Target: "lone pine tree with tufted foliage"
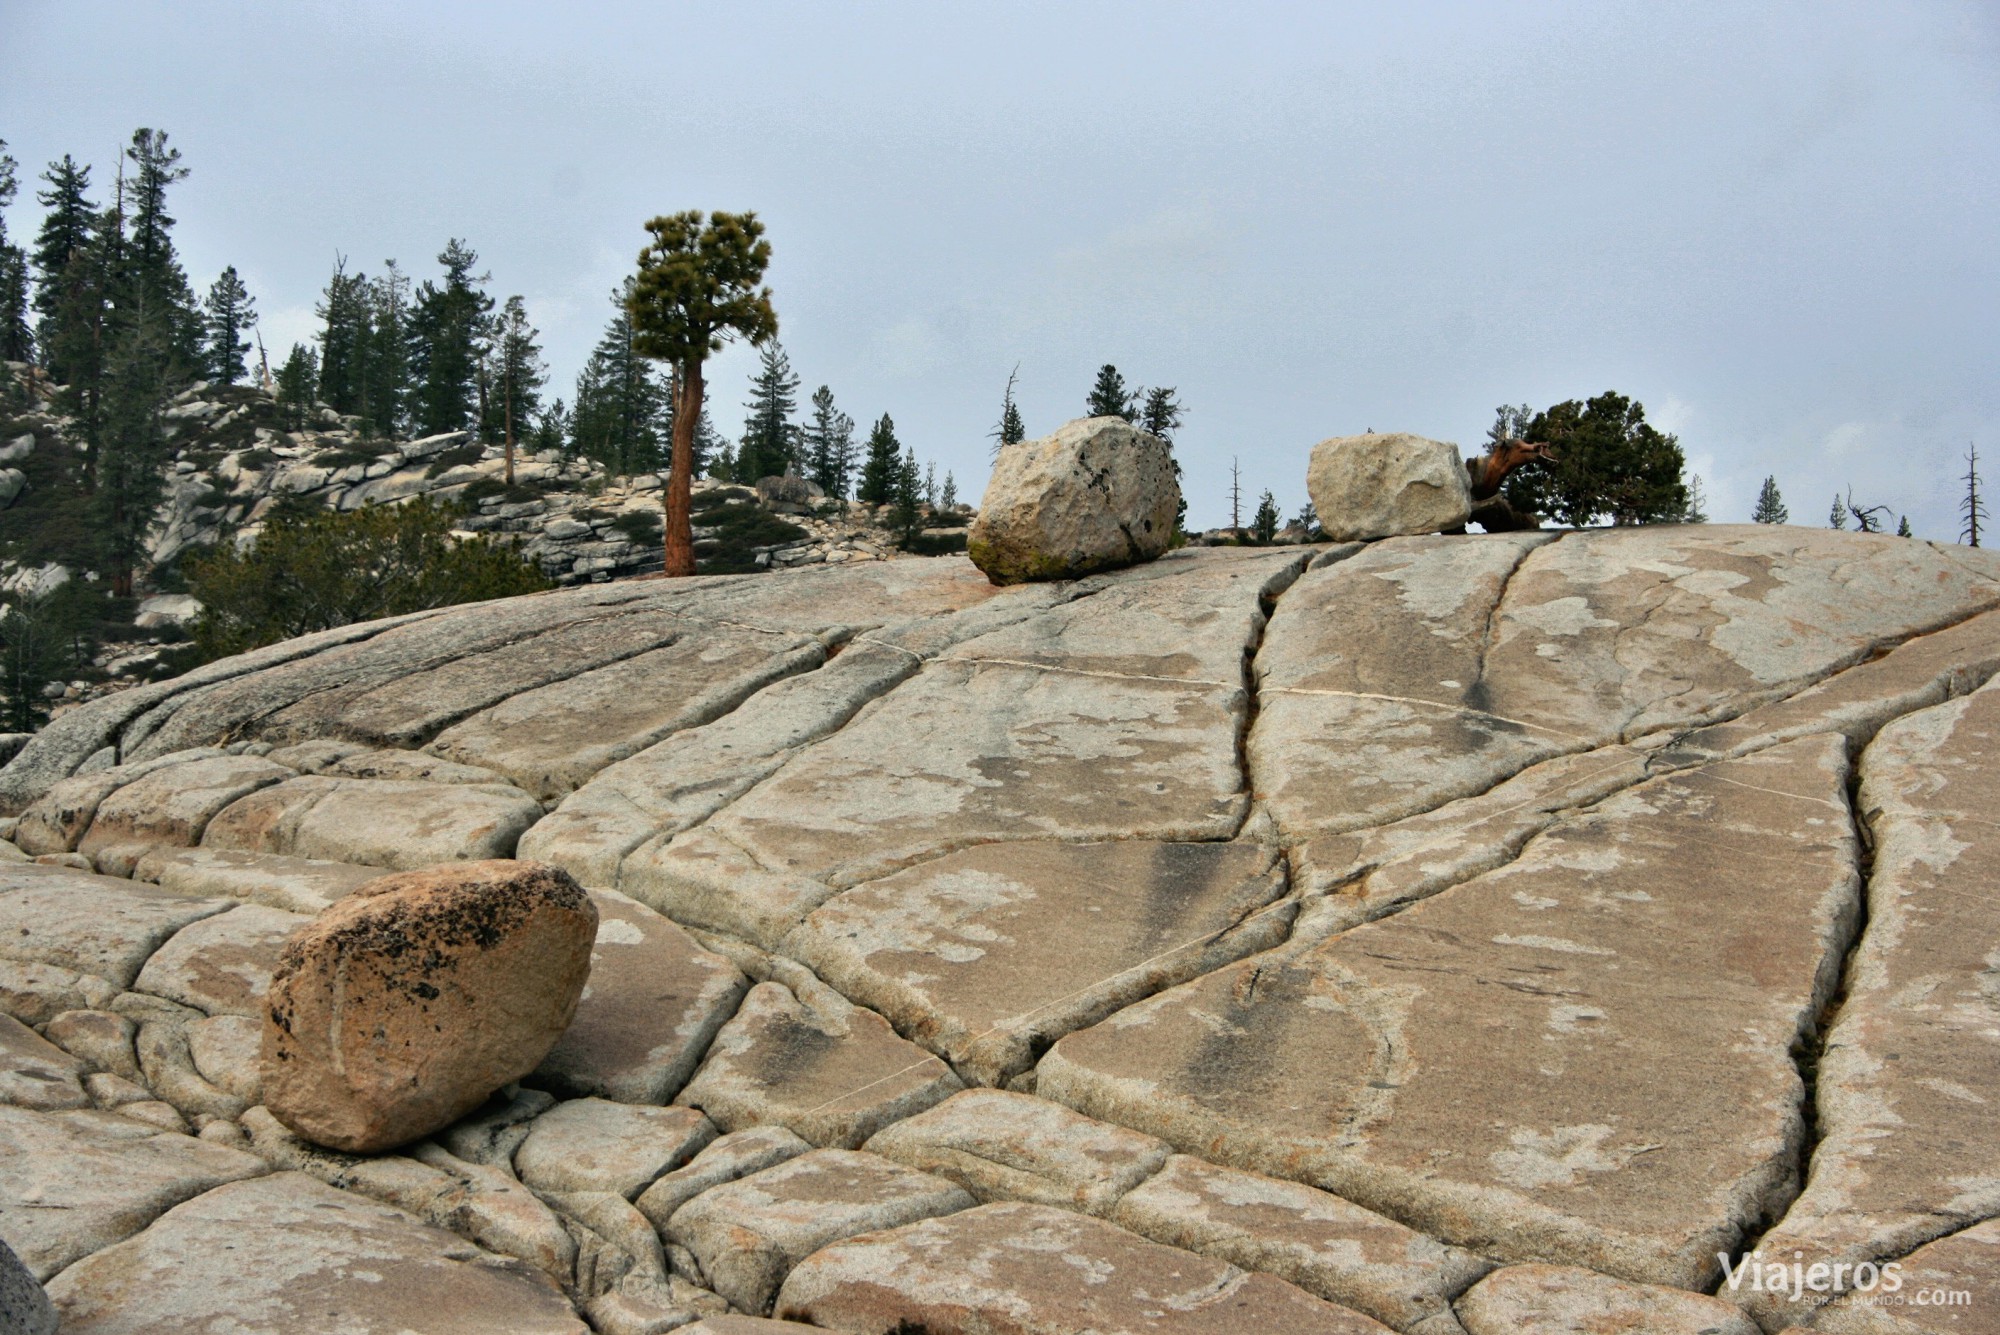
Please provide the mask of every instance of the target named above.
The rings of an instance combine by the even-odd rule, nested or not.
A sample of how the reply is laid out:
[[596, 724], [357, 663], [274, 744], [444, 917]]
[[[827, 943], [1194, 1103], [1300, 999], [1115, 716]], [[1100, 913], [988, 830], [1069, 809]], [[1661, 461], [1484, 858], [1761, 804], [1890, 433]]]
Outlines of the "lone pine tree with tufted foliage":
[[690, 515], [695, 427], [702, 411], [704, 362], [734, 336], [760, 346], [777, 335], [778, 324], [769, 288], [759, 286], [772, 252], [754, 212], [704, 214], [694, 210], [654, 218], [645, 225], [654, 238], [639, 254], [639, 270], [628, 300], [635, 331], [633, 346], [641, 355], [668, 363], [674, 372], [672, 460], [665, 496], [664, 571], [669, 577], [695, 574]]

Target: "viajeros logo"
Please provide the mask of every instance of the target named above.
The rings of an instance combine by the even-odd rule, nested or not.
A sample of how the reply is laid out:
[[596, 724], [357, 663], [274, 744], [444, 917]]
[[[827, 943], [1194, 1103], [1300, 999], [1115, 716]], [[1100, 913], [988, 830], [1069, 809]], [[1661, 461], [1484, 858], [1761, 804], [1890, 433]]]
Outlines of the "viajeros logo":
[[1803, 1262], [1804, 1252], [1794, 1252], [1791, 1261], [1768, 1260], [1762, 1251], [1754, 1251], [1733, 1266], [1725, 1252], [1716, 1254], [1730, 1291], [1767, 1292], [1787, 1296], [1796, 1301], [1807, 1294], [1893, 1294], [1901, 1291], [1904, 1283], [1900, 1262]]

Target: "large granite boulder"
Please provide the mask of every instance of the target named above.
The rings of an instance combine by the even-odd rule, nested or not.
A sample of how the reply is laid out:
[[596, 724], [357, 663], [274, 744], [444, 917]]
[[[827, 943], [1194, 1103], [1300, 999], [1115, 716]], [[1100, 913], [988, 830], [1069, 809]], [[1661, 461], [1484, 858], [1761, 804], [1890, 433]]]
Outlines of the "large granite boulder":
[[445, 1126], [483, 1102], [494, 1090], [534, 1070], [569, 1025], [586, 982], [598, 920], [597, 908], [566, 873], [540, 864], [488, 861], [383, 877], [330, 908], [286, 944], [270, 983], [262, 1050], [262, 1095], [272, 1114], [310, 1141], [351, 1152], [377, 1152]]
[[1154, 560], [1168, 548], [1181, 498], [1171, 452], [1163, 441], [1114, 416], [1074, 420], [1046, 438], [1012, 444], [1001, 451], [968, 538], [968, 556], [996, 584], [1071, 578]]
[[1463, 527], [1472, 513], [1469, 477], [1455, 445], [1405, 433], [1372, 433], [1324, 440], [1311, 451], [1307, 477], [1308, 490], [1326, 534], [1339, 542], [1433, 533]]

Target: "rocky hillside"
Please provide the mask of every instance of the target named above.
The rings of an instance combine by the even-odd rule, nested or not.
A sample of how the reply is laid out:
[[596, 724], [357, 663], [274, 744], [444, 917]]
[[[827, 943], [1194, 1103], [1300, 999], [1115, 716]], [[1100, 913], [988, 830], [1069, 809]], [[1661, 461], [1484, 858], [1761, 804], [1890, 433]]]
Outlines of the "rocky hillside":
[[[116, 635], [99, 664], [105, 678], [130, 680], [182, 664], [161, 654], [199, 607], [186, 594], [180, 563], [223, 537], [248, 542], [274, 514], [428, 498], [465, 506], [462, 530], [506, 537], [559, 585], [598, 582], [660, 570], [661, 480], [658, 476], [612, 477], [591, 460], [522, 453], [509, 486], [501, 446], [477, 444], [461, 432], [402, 442], [363, 438], [355, 420], [321, 408], [306, 430], [287, 430], [272, 395], [247, 386], [223, 388], [197, 384], [174, 399], [164, 414], [172, 452], [167, 491], [147, 541], [150, 565], [136, 601], [113, 612], [133, 633]], [[924, 531], [906, 551], [885, 507], [842, 504], [797, 479], [770, 479], [756, 489], [701, 479], [694, 486], [696, 552], [702, 573], [744, 573], [962, 551], [970, 507], [923, 515]], [[0, 416], [0, 591], [44, 591], [75, 575], [94, 580], [87, 513], [75, 479], [73, 434], [44, 397], [27, 410]], [[73, 699], [94, 693], [89, 683], [76, 683]]]
[[[1119, 574], [996, 590], [962, 558], [842, 565], [793, 575], [591, 585], [324, 632], [82, 706], [36, 735], [0, 776], [0, 1105], [0, 1231], [77, 1329], [139, 1329], [163, 1309], [200, 1328], [298, 1328], [333, 1295], [360, 1329], [417, 1328], [446, 1299], [468, 1329], [645, 1332], [732, 1310], [839, 1330], [1486, 1335], [1525, 1331], [1988, 1331], [2000, 1306], [2000, 1054], [1992, 989], [2000, 870], [2000, 559], [1981, 551], [1830, 530], [1715, 526], [1407, 538], [1293, 550], [1183, 550]], [[260, 1003], [282, 940], [381, 871], [484, 858], [537, 860], [572, 873], [600, 913], [590, 987], [567, 1034], [533, 1075], [432, 1137], [384, 1154], [330, 1155], [296, 1138], [261, 1103]], [[1968, 1322], [1932, 1325], [1856, 1291], [1727, 1287], [1722, 1271], [1753, 1249], [1967, 1295]]]

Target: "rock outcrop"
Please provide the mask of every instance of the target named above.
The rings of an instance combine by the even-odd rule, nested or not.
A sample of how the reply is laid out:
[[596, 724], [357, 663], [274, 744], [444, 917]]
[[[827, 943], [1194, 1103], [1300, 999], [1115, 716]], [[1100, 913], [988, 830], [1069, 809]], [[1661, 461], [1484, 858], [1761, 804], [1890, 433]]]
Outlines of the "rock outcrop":
[[313, 1142], [349, 1152], [375, 1153], [437, 1130], [483, 1102], [494, 1090], [532, 1071], [569, 1026], [584, 987], [598, 922], [596, 909], [566, 872], [532, 863], [476, 862], [383, 878], [362, 887], [287, 938], [271, 976], [263, 1015], [261, 1098], [280, 1122]]
[[[197, 1329], [295, 1319], [300, 1290], [381, 1324], [433, 1327], [409, 1295], [432, 1292], [488, 1327], [613, 1332], [762, 1330], [747, 1310], [854, 1331], [1494, 1331], [1976, 1331], [1999, 1298], [1994, 1143], [1992, 780], [2000, 744], [2000, 557], [1887, 536], [1765, 526], [1692, 526], [1177, 551], [1124, 571], [998, 588], [964, 558], [851, 564], [788, 575], [594, 585], [330, 631], [75, 708], [23, 744], [0, 775], [0, 1233], [75, 1327]], [[365, 916], [367, 880], [416, 861], [519, 857], [569, 872], [590, 978], [561, 1040], [426, 1135], [381, 1153], [337, 1152], [288, 1130], [260, 1050], [264, 1001], [291, 938]], [[1840, 1268], [1848, 1287], [1783, 1299], [1722, 1277], [1757, 1253]], [[1895, 1264], [1909, 1287], [1969, 1295], [1940, 1313], [1877, 1304], [1852, 1281]], [[225, 1284], [214, 1255], [257, 1277]]]
[[1434, 533], [1463, 527], [1472, 513], [1472, 500], [1467, 473], [1456, 446], [1403, 432], [1334, 438], [1320, 442], [1311, 452], [1307, 476], [1308, 490], [1324, 531], [1337, 542]]
[[1006, 446], [998, 457], [968, 539], [968, 555], [997, 584], [1069, 579], [1157, 559], [1170, 543], [1181, 496], [1175, 466], [1165, 443], [1118, 417], [1074, 420], [1047, 437]]

